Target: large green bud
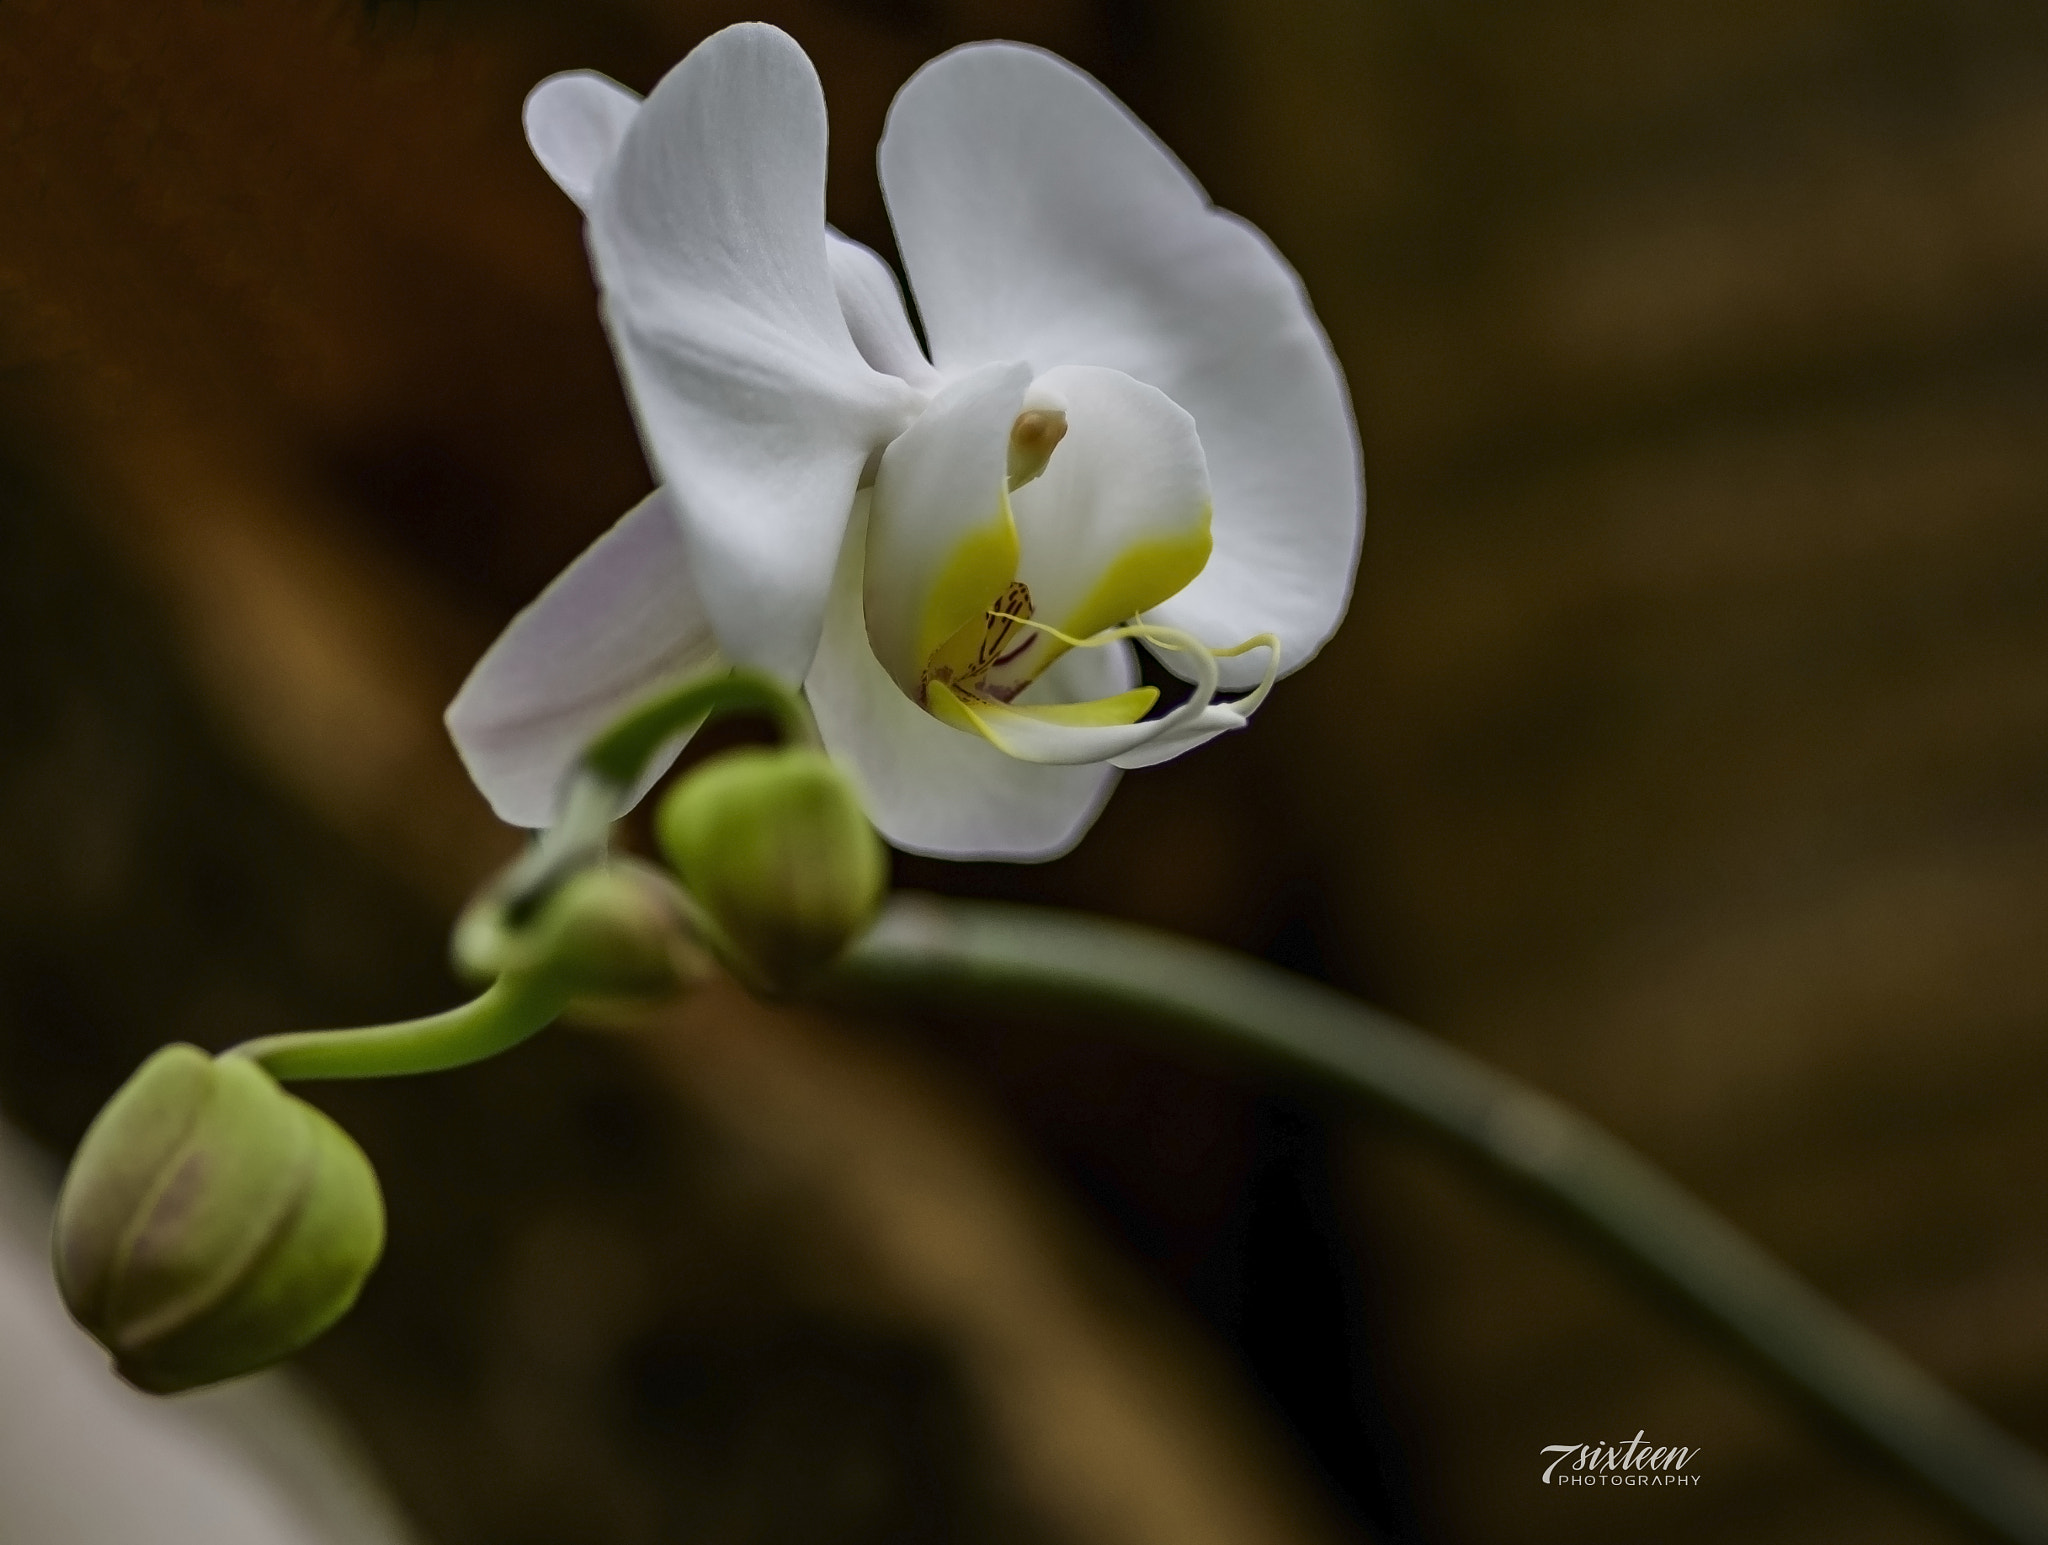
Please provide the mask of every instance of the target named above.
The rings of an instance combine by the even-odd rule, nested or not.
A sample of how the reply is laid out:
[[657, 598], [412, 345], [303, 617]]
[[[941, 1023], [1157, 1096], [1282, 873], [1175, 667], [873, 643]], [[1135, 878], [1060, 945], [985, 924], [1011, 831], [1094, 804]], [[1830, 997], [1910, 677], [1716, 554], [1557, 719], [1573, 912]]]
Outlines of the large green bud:
[[53, 1251], [58, 1283], [72, 1315], [112, 1353], [118, 1372], [145, 1391], [170, 1393], [252, 1372], [308, 1344], [346, 1312], [381, 1253], [384, 1235], [383, 1199], [368, 1159], [342, 1129], [246, 1058], [209, 1056], [193, 1046], [167, 1045], [148, 1059], [96, 1117], [77, 1152], [58, 1204]]
[[736, 971], [756, 987], [774, 991], [795, 987], [831, 963], [873, 920], [887, 889], [887, 856], [844, 773], [822, 751], [788, 746], [782, 749], [744, 748], [713, 757], [678, 781], [663, 800], [656, 823], [660, 846], [716, 929], [713, 939]]

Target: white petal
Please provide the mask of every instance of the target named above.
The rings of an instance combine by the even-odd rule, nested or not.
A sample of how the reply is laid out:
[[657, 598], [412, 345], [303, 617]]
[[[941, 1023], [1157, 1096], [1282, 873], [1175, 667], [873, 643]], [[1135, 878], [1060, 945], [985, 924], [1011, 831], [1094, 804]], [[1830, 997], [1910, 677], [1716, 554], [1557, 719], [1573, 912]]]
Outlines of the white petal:
[[1210, 489], [1193, 420], [1162, 393], [1117, 370], [1069, 366], [1044, 373], [1031, 389], [1055, 394], [1065, 402], [1067, 428], [1042, 476], [1011, 494], [1020, 548], [1018, 577], [1030, 588], [1036, 620], [1081, 637], [1115, 625], [1182, 589], [1210, 558]]
[[[514, 825], [542, 828], [551, 822], [564, 777], [586, 746], [614, 718], [663, 681], [711, 668], [719, 655], [706, 612], [692, 584], [671, 501], [659, 490], [627, 514], [518, 615], [473, 670], [447, 711], [446, 722], [464, 763], [500, 818]], [[673, 761], [681, 739], [648, 772], [634, 799]]]
[[[873, 655], [861, 613], [860, 545], [850, 540], [827, 617], [825, 639], [805, 686], [826, 746], [853, 771], [869, 815], [886, 840], [906, 851], [953, 858], [1049, 859], [1071, 848], [1100, 811], [1118, 776], [1109, 766], [1054, 767], [1015, 761], [985, 741], [949, 728], [908, 700]], [[1047, 688], [1062, 697], [1105, 697], [1132, 686], [1137, 672], [1128, 648], [1076, 651], [1051, 669]], [[854, 523], [855, 538], [864, 532], [866, 495]]]
[[[642, 103], [638, 94], [595, 71], [564, 72], [544, 79], [527, 97], [523, 117], [530, 146], [548, 174], [581, 207], [589, 204], [599, 174], [609, 162]], [[930, 391], [942, 380], [926, 358], [911, 326], [898, 282], [884, 260], [867, 247], [827, 227], [828, 256], [837, 297], [856, 346], [871, 366]]]
[[[1029, 358], [1041, 371], [1063, 363], [1111, 366], [1159, 388], [1195, 417], [1213, 487], [1215, 554], [1207, 571], [1154, 616], [1219, 647], [1264, 631], [1280, 634], [1285, 669], [1304, 664], [1343, 617], [1362, 528], [1362, 491], [1356, 436], [1341, 375], [1295, 275], [1255, 228], [1210, 206], [1199, 186], [1157, 141], [1093, 80], [1049, 55], [1013, 44], [982, 44], [958, 49], [926, 65], [901, 91], [890, 114], [879, 158], [883, 185], [935, 364], [947, 374], [991, 360]], [[1244, 659], [1221, 661], [1226, 687], [1250, 687], [1260, 671]]]
[[859, 475], [870, 455], [904, 427], [924, 399], [901, 379], [872, 370], [854, 345], [832, 283], [824, 224], [826, 113], [815, 73], [796, 43], [775, 28], [747, 23], [715, 34], [667, 75], [643, 105], [597, 184], [587, 230], [613, 340], [650, 456], [675, 496], [694, 578], [723, 647], [734, 659], [800, 680], [815, 648], [831, 578]]
[[867, 626], [876, 654], [904, 691], [914, 695], [931, 652], [966, 624], [981, 618], [1015, 575], [1019, 549], [1006, 491], [1008, 441], [1032, 373], [1020, 363], [987, 366], [942, 389], [922, 415], [884, 451], [877, 473], [868, 527], [864, 585]]
[[547, 173], [580, 207], [589, 207], [598, 177], [610, 162], [641, 104], [638, 95], [595, 71], [573, 71], [551, 76], [539, 83], [525, 100], [523, 119], [529, 145]]
[[870, 249], [828, 228], [828, 257], [837, 297], [854, 343], [865, 360], [877, 370], [894, 375], [925, 391], [937, 390], [943, 379], [927, 360], [911, 326], [897, 279], [883, 260]]

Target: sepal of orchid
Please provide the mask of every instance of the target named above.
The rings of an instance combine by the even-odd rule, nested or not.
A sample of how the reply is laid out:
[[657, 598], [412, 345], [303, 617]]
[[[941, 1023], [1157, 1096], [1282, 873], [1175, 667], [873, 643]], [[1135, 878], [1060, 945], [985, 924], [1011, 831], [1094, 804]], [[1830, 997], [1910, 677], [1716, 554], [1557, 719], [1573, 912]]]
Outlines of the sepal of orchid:
[[513, 976], [545, 981], [567, 999], [642, 1000], [663, 998], [701, 983], [715, 971], [712, 960], [699, 943], [688, 900], [670, 877], [652, 866], [624, 857], [610, 857], [573, 872], [559, 883], [526, 916], [516, 917], [496, 888], [486, 891], [458, 921], [454, 944], [459, 966], [476, 976]]
[[846, 774], [824, 753], [809, 747], [741, 748], [708, 760], [675, 784], [663, 799], [657, 817], [657, 839], [705, 917], [708, 936], [734, 972], [755, 989], [778, 994], [799, 987], [832, 963], [873, 921], [887, 892], [888, 858]]
[[376, 1174], [354, 1141], [326, 1115], [287, 1092], [254, 1061], [177, 1044], [155, 1052], [112, 1098], [88, 1130], [70, 1169], [58, 1205], [53, 1244], [57, 1281], [70, 1313], [111, 1353], [119, 1374], [142, 1390], [166, 1394], [218, 1382], [263, 1368], [310, 1343], [347, 1311], [382, 1252], [386, 1222]]

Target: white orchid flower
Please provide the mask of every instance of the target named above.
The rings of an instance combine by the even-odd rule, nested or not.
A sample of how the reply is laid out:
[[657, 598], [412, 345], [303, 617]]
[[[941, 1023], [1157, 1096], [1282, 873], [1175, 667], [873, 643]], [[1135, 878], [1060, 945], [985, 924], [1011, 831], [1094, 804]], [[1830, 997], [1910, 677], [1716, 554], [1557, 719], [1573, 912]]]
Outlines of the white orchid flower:
[[[902, 849], [958, 857], [1047, 858], [1071, 846], [1099, 810], [1120, 769], [1160, 762], [1244, 723], [1278, 673], [1309, 660], [1344, 615], [1360, 538], [1363, 499], [1356, 437], [1340, 372], [1295, 276], [1256, 229], [1219, 210], [1152, 135], [1090, 78], [1043, 51], [999, 42], [959, 48], [924, 66], [894, 100], [878, 155], [882, 185], [930, 352], [920, 345], [888, 266], [825, 225], [826, 115], [817, 75], [796, 43], [774, 27], [749, 23], [716, 33], [641, 99], [592, 72], [550, 77], [527, 100], [526, 131], [542, 165], [583, 210], [606, 323], [661, 487], [553, 583], [482, 659], [447, 714], [459, 751], [499, 815], [515, 824], [544, 826], [579, 750], [612, 718], [658, 684], [733, 661], [803, 683], [828, 749], [854, 772], [878, 829]], [[1136, 640], [1191, 686], [1185, 702], [1155, 714], [1156, 689], [1137, 685]]]

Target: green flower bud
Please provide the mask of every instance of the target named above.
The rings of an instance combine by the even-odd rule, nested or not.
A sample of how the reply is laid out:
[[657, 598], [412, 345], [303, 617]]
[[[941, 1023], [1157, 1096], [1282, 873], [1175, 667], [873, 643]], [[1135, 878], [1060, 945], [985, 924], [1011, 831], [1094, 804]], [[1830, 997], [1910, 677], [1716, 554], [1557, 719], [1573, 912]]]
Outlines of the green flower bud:
[[522, 924], [513, 925], [501, 901], [487, 893], [457, 924], [456, 951], [460, 965], [480, 976], [517, 975], [549, 981], [571, 998], [625, 1001], [661, 998], [703, 981], [713, 967], [695, 940], [687, 903], [672, 878], [651, 866], [628, 858], [612, 858], [573, 873], [558, 886]]
[[713, 757], [680, 780], [664, 798], [656, 822], [661, 847], [720, 935], [715, 940], [736, 972], [761, 989], [780, 990], [796, 986], [832, 962], [873, 920], [887, 889], [887, 856], [844, 773], [824, 753], [801, 746], [778, 749], [744, 748]]
[[623, 859], [575, 873], [549, 898], [521, 938], [518, 953], [532, 956], [576, 995], [614, 998], [661, 997], [704, 979], [710, 964], [692, 942], [684, 902], [671, 879], [650, 867]]
[[244, 1057], [213, 1058], [193, 1046], [169, 1045], [151, 1056], [99, 1113], [78, 1150], [59, 1201], [53, 1243], [57, 1280], [71, 1314], [112, 1353], [118, 1372], [143, 1390], [166, 1394], [252, 1372], [310, 1343], [349, 1308], [383, 1248], [385, 1214], [374, 1170], [352, 1139], [324, 1114], [284, 1091], [268, 1073]]

